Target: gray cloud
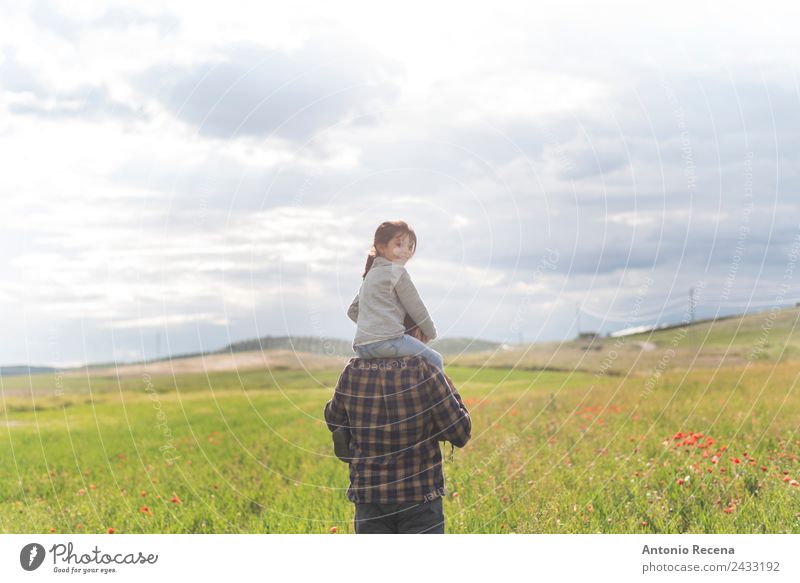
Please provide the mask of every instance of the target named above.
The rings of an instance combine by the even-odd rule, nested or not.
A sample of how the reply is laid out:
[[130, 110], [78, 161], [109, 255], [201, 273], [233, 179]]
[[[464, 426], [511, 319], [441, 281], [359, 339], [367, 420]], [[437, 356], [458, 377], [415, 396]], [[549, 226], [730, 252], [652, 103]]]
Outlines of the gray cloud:
[[189, 67], [157, 66], [145, 72], [136, 80], [140, 89], [156, 96], [169, 111], [182, 120], [196, 126], [201, 135], [230, 138], [242, 135], [265, 137], [273, 135], [294, 141], [306, 140], [334, 124], [347, 120], [356, 125], [375, 123], [375, 111], [390, 104], [399, 93], [398, 78], [402, 71], [398, 64], [380, 56], [370, 49], [332, 34], [313, 38], [298, 51], [291, 53], [251, 46], [232, 47], [216, 61]]

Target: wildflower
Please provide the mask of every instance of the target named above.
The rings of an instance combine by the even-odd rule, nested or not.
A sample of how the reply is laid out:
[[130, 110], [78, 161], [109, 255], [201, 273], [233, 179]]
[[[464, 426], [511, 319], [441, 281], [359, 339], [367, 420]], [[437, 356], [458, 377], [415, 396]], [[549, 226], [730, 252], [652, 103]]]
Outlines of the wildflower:
[[679, 478], [676, 481], [677, 485], [683, 485], [684, 481], [683, 479]]
[[732, 460], [732, 461], [734, 464], [738, 464], [740, 463], [740, 459], [738, 457], [734, 457]]
[[641, 525], [643, 526], [647, 526], [648, 525], [648, 521], [641, 521]]
[[91, 489], [89, 490], [95, 490], [96, 488], [97, 487], [93, 484], [90, 484], [89, 488]]
[[51, 527], [50, 530], [51, 533], [54, 533], [55, 532], [55, 528], [53, 527]]
[[148, 493], [144, 490], [143, 489], [140, 493], [141, 498], [142, 497], [145, 497], [147, 494]]
[[170, 500], [170, 502], [177, 504], [180, 504], [181, 502], [180, 498], [176, 495], [174, 495]]
[[724, 510], [725, 513], [730, 513], [734, 511], [735, 509], [735, 507], [731, 505], [731, 506], [726, 507]]
[[113, 534], [115, 533], [115, 529], [112, 527], [111, 527], [107, 529], [107, 533], [109, 534]]
[[452, 496], [453, 498], [457, 498], [459, 494], [457, 491], [455, 492], [453, 492]]
[[793, 479], [789, 481], [789, 484], [792, 486], [800, 486], [800, 482], [799, 482], [796, 480]]
[[332, 526], [329, 532], [334, 534], [337, 533], [338, 529], [336, 526]]
[[152, 515], [152, 513], [148, 506], [142, 506], [139, 510], [140, 512], [145, 514], [148, 515]]

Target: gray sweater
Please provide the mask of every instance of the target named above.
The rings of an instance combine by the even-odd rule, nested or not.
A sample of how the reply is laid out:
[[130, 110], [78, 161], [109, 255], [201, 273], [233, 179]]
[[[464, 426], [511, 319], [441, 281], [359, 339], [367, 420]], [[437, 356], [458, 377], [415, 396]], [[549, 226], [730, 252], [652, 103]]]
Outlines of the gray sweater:
[[357, 330], [352, 347], [402, 337], [405, 331], [404, 320], [408, 313], [424, 334], [432, 340], [437, 337], [435, 326], [408, 273], [403, 265], [378, 256], [362, 282], [360, 289], [347, 311], [348, 317], [357, 324]]

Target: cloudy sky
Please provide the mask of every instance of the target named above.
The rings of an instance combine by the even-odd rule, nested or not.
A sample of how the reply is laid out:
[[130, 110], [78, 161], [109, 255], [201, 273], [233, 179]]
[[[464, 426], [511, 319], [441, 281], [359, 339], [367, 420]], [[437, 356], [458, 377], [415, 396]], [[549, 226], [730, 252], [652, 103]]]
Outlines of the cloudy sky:
[[375, 227], [384, 220], [402, 218], [416, 229], [419, 250], [407, 267], [443, 336], [471, 336], [508, 342], [568, 339], [580, 328], [608, 332], [651, 322], [678, 322], [686, 315], [689, 288], [695, 286], [698, 318], [789, 305], [800, 299], [800, 282], [794, 277], [800, 233], [800, 41], [797, 6], [674, 3], [641, 11], [639, 2], [597, 5], [586, 3], [440, 3], [292, 3], [267, 9], [255, 3], [21, 2], [0, 3], [0, 364], [75, 364], [216, 349], [239, 339], [290, 334], [351, 339], [355, 329], [344, 313], [357, 290]]

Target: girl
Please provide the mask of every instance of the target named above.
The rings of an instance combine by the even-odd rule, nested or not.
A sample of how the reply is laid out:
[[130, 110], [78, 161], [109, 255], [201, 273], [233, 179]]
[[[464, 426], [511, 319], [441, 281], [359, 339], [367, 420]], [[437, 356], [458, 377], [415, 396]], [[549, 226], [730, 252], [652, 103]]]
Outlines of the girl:
[[[404, 266], [413, 255], [416, 247], [416, 234], [404, 221], [384, 221], [376, 231], [372, 248], [367, 259], [360, 289], [346, 313], [358, 325], [352, 348], [360, 358], [419, 356], [444, 373], [443, 357], [425, 344], [437, 337], [436, 330], [428, 312]], [[407, 327], [408, 318], [414, 321]]]

